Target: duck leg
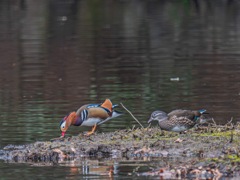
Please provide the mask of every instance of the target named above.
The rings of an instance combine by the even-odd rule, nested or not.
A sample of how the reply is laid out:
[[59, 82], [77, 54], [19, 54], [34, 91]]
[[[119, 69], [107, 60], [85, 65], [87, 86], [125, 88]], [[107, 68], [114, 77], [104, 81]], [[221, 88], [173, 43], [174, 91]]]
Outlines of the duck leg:
[[95, 124], [92, 128], [92, 130], [86, 133], [88, 134], [85, 135], [89, 136], [93, 134], [96, 130], [97, 126], [97, 124]]

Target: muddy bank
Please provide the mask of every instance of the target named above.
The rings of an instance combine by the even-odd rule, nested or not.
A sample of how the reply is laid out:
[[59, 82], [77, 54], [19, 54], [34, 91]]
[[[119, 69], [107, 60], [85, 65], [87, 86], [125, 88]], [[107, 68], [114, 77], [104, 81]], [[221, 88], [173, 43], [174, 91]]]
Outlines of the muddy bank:
[[175, 172], [174, 177], [178, 171], [178, 176], [185, 176], [191, 172], [195, 175], [204, 172], [212, 176], [219, 172], [220, 175], [234, 176], [234, 173], [239, 173], [240, 155], [240, 142], [239, 138], [240, 132], [240, 123], [234, 126], [230, 123], [224, 126], [211, 125], [211, 126], [200, 127], [189, 130], [186, 134], [181, 134], [163, 131], [158, 128], [132, 129], [120, 130], [115, 132], [105, 133], [96, 133], [89, 137], [82, 134], [58, 140], [47, 141], [18, 146], [13, 145], [9, 145], [0, 150], [0, 159], [1, 159], [7, 162], [29, 162], [33, 163], [48, 162], [58, 163], [60, 161], [71, 160], [77, 158], [95, 157], [98, 158], [104, 157], [115, 158], [126, 158], [135, 159], [145, 157], [149, 158], [156, 157], [168, 159], [168, 158], [181, 157], [186, 159], [170, 165], [163, 170], [159, 169], [151, 171], [148, 175], [152, 175], [162, 173], [169, 175], [170, 172]]

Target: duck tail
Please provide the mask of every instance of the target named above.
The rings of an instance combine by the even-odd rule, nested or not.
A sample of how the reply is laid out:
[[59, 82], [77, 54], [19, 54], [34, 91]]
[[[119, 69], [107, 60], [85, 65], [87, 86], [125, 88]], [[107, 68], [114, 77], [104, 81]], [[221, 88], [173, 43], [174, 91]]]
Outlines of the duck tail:
[[112, 106], [113, 109], [119, 106], [118, 104], [115, 104], [113, 105]]
[[121, 115], [123, 115], [123, 113], [115, 110], [112, 112], [112, 116], [111, 116], [97, 124], [98, 125], [102, 124], [108, 121], [113, 118], [117, 117]]
[[119, 112], [121, 111], [114, 110], [112, 114], [112, 118], [114, 118], [124, 114], [125, 113]]
[[204, 109], [202, 109], [197, 111], [201, 114], [206, 114], [206, 110]]

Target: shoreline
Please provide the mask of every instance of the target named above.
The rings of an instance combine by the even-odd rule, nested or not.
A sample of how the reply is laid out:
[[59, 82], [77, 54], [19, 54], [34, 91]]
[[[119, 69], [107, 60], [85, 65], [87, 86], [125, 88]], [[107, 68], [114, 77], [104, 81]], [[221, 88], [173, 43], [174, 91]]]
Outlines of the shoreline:
[[96, 133], [89, 137], [82, 134], [57, 140], [47, 141], [38, 141], [34, 143], [23, 145], [9, 145], [0, 150], [0, 160], [10, 163], [45, 163], [47, 162], [56, 164], [65, 161], [84, 158], [107, 158], [118, 159], [125, 158], [130, 159], [153, 158], [163, 158], [166, 160], [173, 158], [186, 159], [190, 159], [184, 163], [180, 159], [178, 163], [171, 164], [171, 168], [176, 169], [185, 166], [185, 174], [192, 169], [198, 169], [198, 171], [194, 171], [194, 173], [200, 172], [199, 166], [203, 171], [209, 168], [214, 169], [218, 169], [218, 172], [223, 175], [228, 175], [230, 171], [232, 175], [240, 171], [240, 142], [239, 138], [240, 132], [240, 124], [233, 125], [229, 123], [223, 126], [217, 125], [205, 126], [191, 129], [184, 134], [179, 135], [178, 133], [162, 131], [158, 127], [150, 128], [125, 129], [114, 132], [102, 133]]

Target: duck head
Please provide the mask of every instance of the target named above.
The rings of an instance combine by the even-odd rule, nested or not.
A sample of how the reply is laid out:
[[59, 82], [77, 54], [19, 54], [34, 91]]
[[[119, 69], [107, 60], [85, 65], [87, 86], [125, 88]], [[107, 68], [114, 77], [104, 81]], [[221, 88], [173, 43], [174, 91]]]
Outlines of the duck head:
[[76, 112], [71, 112], [71, 113], [63, 118], [60, 123], [60, 129], [62, 133], [61, 132], [61, 137], [64, 137], [66, 132], [68, 129], [73, 123], [76, 118], [77, 117]]
[[159, 111], [154, 111], [151, 115], [150, 120], [149, 118], [148, 123], [150, 123], [154, 120], [160, 121], [168, 119], [167, 118], [167, 114], [165, 112], [161, 111], [157, 110]]

